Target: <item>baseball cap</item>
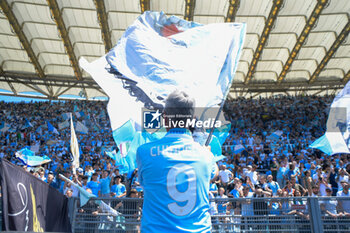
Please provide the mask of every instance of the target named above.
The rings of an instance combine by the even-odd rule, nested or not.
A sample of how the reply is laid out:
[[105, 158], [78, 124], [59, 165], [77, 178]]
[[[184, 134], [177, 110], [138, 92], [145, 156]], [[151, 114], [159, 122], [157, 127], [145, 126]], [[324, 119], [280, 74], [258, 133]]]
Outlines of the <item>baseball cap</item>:
[[321, 167], [322, 166], [318, 165], [316, 166], [316, 170], [321, 169]]

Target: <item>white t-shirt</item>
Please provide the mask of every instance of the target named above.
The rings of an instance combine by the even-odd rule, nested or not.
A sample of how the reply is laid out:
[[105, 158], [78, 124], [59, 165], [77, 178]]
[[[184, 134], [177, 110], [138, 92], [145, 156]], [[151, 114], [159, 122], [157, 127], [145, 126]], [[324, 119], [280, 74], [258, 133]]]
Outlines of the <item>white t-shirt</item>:
[[254, 143], [254, 138], [253, 137], [249, 137], [248, 139], [248, 143], [249, 145], [253, 145]]
[[222, 181], [222, 182], [226, 183], [230, 181], [230, 177], [232, 177], [232, 173], [227, 169], [223, 170], [221, 170], [219, 171], [219, 175]]
[[[327, 196], [326, 187], [327, 186], [323, 183], [320, 183], [319, 188], [320, 186], [320, 195], [323, 196]], [[330, 184], [328, 184], [329, 186], [330, 188]]]
[[258, 177], [257, 172], [253, 171], [247, 171], [246, 176], [250, 177], [250, 179], [253, 185], [256, 185], [258, 182]]
[[346, 180], [344, 181], [349, 182], [349, 176], [346, 175], [342, 176], [339, 175], [339, 181], [337, 182], [338, 186], [338, 189], [341, 190], [343, 189], [341, 183], [341, 181]]

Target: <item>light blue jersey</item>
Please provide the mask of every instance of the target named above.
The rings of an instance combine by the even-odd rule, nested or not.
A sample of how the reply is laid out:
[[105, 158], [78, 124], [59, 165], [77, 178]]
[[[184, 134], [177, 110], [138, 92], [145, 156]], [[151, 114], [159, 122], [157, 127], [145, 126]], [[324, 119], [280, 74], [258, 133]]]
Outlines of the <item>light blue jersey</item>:
[[143, 212], [141, 224], [141, 232], [145, 233], [150, 232], [210, 232], [211, 228], [211, 221], [209, 211], [209, 187], [210, 179], [215, 175], [217, 167], [212, 153], [208, 149], [193, 141], [190, 131], [184, 129], [171, 129], [164, 138], [154, 142], [145, 144], [139, 147], [137, 151], [137, 163], [139, 171], [139, 179], [144, 191], [144, 197]]
[[108, 194], [112, 191], [110, 191], [110, 185], [111, 179], [108, 175], [108, 177], [100, 179], [100, 184], [101, 194], [104, 195]]

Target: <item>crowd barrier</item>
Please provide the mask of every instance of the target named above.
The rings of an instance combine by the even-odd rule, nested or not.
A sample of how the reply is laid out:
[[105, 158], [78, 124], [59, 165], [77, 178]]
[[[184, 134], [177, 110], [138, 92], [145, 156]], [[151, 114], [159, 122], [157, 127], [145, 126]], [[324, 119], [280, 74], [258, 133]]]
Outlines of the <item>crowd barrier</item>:
[[[311, 233], [334, 232], [341, 233], [350, 232], [350, 216], [341, 215], [345, 209], [350, 207], [350, 197], [311, 197], [259, 198], [256, 197], [252, 198], [230, 198], [224, 199], [216, 198], [210, 200], [210, 212], [212, 220], [213, 232], [259, 232], [263, 233], [282, 232], [288, 233], [293, 232], [304, 233], [313, 232]], [[142, 211], [142, 203], [143, 199], [139, 198], [132, 199], [128, 198], [101, 198], [97, 199], [92, 199], [84, 206], [80, 207], [78, 199], [74, 199], [74, 207], [72, 211], [72, 222], [73, 232], [139, 232], [140, 222]], [[339, 216], [331, 215], [332, 212]]]
[[[292, 232], [303, 233], [346, 233], [350, 232], [350, 197], [300, 197], [270, 198], [254, 198], [216, 198], [210, 200], [210, 212], [213, 226], [212, 233], [233, 232], [248, 233], [252, 232], [267, 233], [288, 233]], [[142, 212], [143, 198], [94, 198], [89, 200], [84, 206], [80, 206], [80, 201], [77, 197], [70, 200], [70, 217], [72, 225], [72, 232], [85, 232], [89, 233], [106, 232], [140, 232], [140, 223]]]

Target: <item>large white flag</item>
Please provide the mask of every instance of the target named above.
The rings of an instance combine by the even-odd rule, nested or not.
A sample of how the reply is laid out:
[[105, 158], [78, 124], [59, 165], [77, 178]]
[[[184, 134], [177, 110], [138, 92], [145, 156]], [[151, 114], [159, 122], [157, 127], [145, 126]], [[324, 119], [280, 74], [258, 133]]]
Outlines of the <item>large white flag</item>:
[[79, 156], [80, 158], [79, 146], [78, 142], [74, 128], [72, 117], [72, 113], [71, 116], [71, 136], [70, 147], [73, 158], [72, 164], [73, 166], [73, 174], [76, 174], [76, 169], [79, 168]]
[[79, 121], [77, 121], [76, 128], [77, 131], [82, 133], [86, 134], [88, 133], [88, 129], [84, 124]]
[[311, 148], [316, 148], [321, 150], [325, 153], [329, 155], [337, 154], [342, 153], [350, 154], [349, 147], [350, 149], [350, 82], [348, 82], [343, 89], [334, 99], [331, 105], [327, 122], [327, 130], [325, 134], [310, 145]]
[[[176, 89], [186, 92], [195, 99], [197, 107], [209, 107], [216, 106], [224, 101], [233, 79], [243, 46], [246, 25], [241, 23], [227, 23], [203, 25], [181, 19], [175, 16], [167, 17], [163, 12], [145, 12], [127, 29], [115, 47], [105, 56], [91, 63], [82, 58], [79, 62], [81, 67], [88, 72], [109, 97], [108, 110], [114, 139], [118, 145], [127, 142], [132, 142], [136, 138], [144, 143], [148, 140], [140, 140], [136, 132], [142, 128], [142, 107], [153, 107], [162, 108], [167, 96]], [[135, 150], [131, 146], [129, 150]]]
[[69, 121], [67, 120], [61, 123], [58, 123], [58, 127], [60, 130], [65, 128], [69, 127]]

